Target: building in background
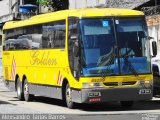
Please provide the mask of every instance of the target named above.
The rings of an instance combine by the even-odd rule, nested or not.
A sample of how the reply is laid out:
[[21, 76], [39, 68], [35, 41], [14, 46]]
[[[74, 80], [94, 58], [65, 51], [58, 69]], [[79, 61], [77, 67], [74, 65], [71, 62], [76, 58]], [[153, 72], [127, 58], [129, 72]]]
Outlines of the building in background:
[[149, 1], [150, 0], [69, 0], [69, 9], [76, 9], [81, 8], [96, 7], [105, 7], [124, 8], [134, 9], [139, 6], [140, 6]]
[[34, 13], [21, 13], [19, 12], [20, 8], [20, 5], [27, 4], [31, 4], [36, 5], [36, 0], [0, 0], [0, 9], [1, 7], [0, 16], [0, 45], [1, 47], [2, 35], [2, 28], [5, 22], [12, 20], [19, 19], [26, 19], [36, 14]]
[[[147, 17], [146, 17], [149, 29], [149, 35], [155, 39], [157, 41], [158, 45], [159, 47], [160, 46], [160, 5], [160, 1], [158, 0], [116, 0], [69, 0], [69, 9], [89, 8], [94, 7], [105, 7], [126, 8], [139, 10], [143, 10], [145, 13]], [[27, 19], [32, 16], [39, 13], [44, 13], [49, 12], [49, 8], [45, 7], [42, 6], [37, 4], [37, 0], [0, 0], [0, 6], [1, 10], [0, 15], [0, 43], [1, 45], [1, 41], [2, 35], [1, 37], [2, 31], [2, 27], [4, 23], [11, 20], [20, 19]], [[21, 5], [25, 5], [28, 4], [36, 5], [38, 9], [37, 10], [35, 13], [30, 13], [26, 12], [20, 13], [20, 7]], [[159, 51], [158, 54], [157, 58], [160, 59], [160, 53]], [[157, 48], [160, 52], [160, 47]]]

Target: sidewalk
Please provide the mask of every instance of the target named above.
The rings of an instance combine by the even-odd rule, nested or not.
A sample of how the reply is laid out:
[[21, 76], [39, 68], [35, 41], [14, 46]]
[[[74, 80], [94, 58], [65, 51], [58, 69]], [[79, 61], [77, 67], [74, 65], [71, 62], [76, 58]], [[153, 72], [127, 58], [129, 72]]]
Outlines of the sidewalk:
[[9, 91], [10, 91], [7, 87], [6, 88], [4, 82], [0, 77], [0, 91], [4, 90]]
[[4, 81], [0, 79], [0, 114], [31, 114], [40, 113], [42, 112], [38, 111], [28, 108], [24, 108], [18, 105], [21, 104], [23, 103], [18, 103], [17, 105], [18, 98], [17, 100], [16, 95], [17, 97], [16, 92], [11, 91], [7, 88], [5, 86], [3, 82]]

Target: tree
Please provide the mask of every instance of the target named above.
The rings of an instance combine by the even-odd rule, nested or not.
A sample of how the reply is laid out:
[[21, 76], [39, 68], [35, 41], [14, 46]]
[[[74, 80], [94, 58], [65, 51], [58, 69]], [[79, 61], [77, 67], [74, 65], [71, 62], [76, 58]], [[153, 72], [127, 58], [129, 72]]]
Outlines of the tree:
[[69, 0], [37, 0], [37, 3], [45, 7], [46, 7], [50, 8], [48, 9], [52, 11], [64, 10], [69, 8]]

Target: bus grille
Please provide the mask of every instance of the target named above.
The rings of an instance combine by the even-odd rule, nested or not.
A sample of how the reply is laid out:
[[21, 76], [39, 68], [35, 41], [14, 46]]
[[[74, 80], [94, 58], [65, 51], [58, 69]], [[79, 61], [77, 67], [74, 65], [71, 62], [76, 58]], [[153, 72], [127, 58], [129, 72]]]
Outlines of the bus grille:
[[122, 85], [132, 85], [136, 84], [136, 81], [132, 81], [128, 82], [122, 82]]
[[118, 86], [118, 82], [106, 82], [108, 83], [104, 83], [104, 85], [109, 86]]
[[136, 81], [131, 81], [127, 82], [107, 82], [103, 84], [106, 86], [121, 86], [132, 85], [136, 84]]

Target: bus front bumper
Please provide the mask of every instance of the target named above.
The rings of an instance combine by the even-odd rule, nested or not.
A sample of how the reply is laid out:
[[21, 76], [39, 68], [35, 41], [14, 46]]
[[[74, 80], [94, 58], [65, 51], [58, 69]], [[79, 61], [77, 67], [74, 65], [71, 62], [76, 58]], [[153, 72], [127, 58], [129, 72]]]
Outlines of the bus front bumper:
[[132, 101], [147, 100], [152, 99], [152, 88], [150, 87], [146, 88], [136, 87], [130, 87], [126, 88], [111, 88], [103, 89], [105, 88], [89, 89], [82, 89], [78, 91], [76, 90], [72, 90], [72, 100], [73, 102], [82, 103], [88, 103], [101, 102], [118, 101]]

